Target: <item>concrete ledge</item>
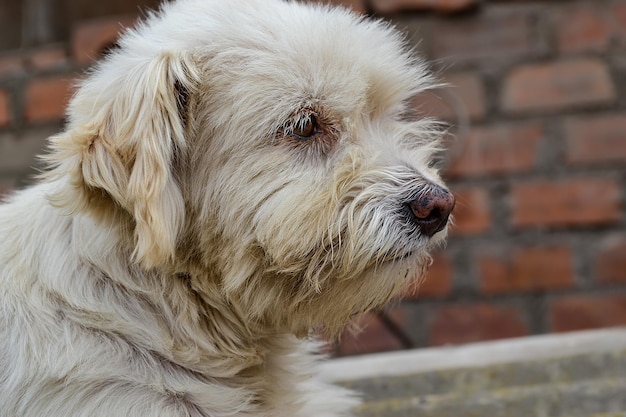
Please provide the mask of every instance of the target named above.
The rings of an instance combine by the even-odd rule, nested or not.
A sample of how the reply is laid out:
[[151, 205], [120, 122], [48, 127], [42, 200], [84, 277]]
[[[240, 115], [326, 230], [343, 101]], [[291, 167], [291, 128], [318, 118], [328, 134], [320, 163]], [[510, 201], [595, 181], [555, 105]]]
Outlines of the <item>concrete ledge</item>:
[[452, 347], [430, 348], [359, 356], [347, 358], [335, 359], [323, 364], [322, 374], [325, 379], [332, 381], [347, 381], [377, 377], [409, 375], [423, 372], [450, 369], [480, 367], [505, 363], [539, 360], [593, 353], [608, 352], [626, 349], [626, 327], [579, 332], [536, 336]]

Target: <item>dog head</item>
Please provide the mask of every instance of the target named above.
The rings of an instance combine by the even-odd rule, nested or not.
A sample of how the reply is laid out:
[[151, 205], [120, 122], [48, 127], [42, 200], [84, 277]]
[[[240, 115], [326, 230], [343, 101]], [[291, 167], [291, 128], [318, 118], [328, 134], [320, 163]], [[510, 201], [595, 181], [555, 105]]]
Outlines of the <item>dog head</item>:
[[441, 131], [433, 120], [407, 118], [412, 97], [435, 85], [423, 63], [410, 54], [397, 32], [383, 22], [366, 20], [345, 10], [274, 0], [184, 0], [165, 6], [161, 12], [121, 39], [121, 49], [111, 55], [85, 80], [70, 106], [68, 131], [52, 139], [53, 175], [65, 179], [56, 200], [80, 211], [118, 213], [103, 222], [126, 219], [131, 227], [133, 259], [145, 267], [188, 271], [198, 292], [209, 292], [208, 282], [219, 283], [220, 292], [252, 322], [302, 333], [317, 323], [337, 332], [349, 317], [385, 302], [429, 264], [428, 250], [445, 240], [447, 218], [455, 202], [432, 165]]

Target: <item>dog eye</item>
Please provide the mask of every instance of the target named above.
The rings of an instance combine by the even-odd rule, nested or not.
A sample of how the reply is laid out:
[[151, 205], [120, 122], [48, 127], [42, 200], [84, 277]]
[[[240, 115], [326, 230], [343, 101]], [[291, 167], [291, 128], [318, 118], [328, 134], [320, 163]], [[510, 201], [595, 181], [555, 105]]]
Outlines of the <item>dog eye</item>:
[[293, 134], [299, 137], [304, 139], [312, 137], [318, 130], [317, 120], [314, 115], [308, 115], [298, 120], [293, 129]]

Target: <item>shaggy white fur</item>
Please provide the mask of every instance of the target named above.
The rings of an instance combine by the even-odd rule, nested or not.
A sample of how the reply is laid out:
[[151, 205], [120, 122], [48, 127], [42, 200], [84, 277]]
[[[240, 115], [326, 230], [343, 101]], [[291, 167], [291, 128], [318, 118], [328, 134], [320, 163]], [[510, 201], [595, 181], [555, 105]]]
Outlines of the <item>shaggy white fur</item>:
[[321, 327], [336, 336], [352, 316], [383, 304], [429, 265], [428, 250], [445, 239], [445, 228], [429, 237], [415, 222], [408, 206], [434, 184], [444, 189], [432, 162], [439, 135], [435, 122], [406, 118], [409, 99], [434, 84], [423, 65], [407, 51], [400, 36], [384, 23], [363, 19], [345, 10], [276, 0], [182, 0], [168, 5], [121, 39], [121, 48], [110, 55], [86, 78], [69, 106], [67, 130], [50, 139], [49, 168], [38, 185], [13, 195], [0, 211], [0, 417], [116, 417], [249, 416], [280, 417], [345, 415], [355, 402], [348, 393], [324, 384], [315, 371], [314, 347], [307, 340], [313, 327]]

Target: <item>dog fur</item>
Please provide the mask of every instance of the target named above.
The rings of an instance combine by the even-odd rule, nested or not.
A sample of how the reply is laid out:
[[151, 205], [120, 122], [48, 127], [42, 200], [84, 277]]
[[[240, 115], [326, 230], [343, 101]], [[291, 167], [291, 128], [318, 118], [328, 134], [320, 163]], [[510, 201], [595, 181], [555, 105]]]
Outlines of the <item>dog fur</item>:
[[411, 97], [435, 85], [423, 63], [412, 56], [395, 30], [384, 23], [368, 20], [342, 9], [276, 0], [182, 0], [172, 3], [123, 36], [119, 46], [86, 77], [69, 106], [66, 130], [50, 139], [49, 167], [38, 184], [11, 196], [0, 212], [0, 417], [114, 417], [345, 416], [355, 401], [350, 394], [325, 383], [316, 371], [312, 329], [321, 327], [331, 336], [338, 335], [352, 316], [382, 305], [429, 265], [428, 251], [445, 239], [446, 229], [429, 238], [406, 220], [399, 207], [430, 184], [443, 185], [431, 161], [438, 148], [439, 129], [435, 121], [406, 118]]

